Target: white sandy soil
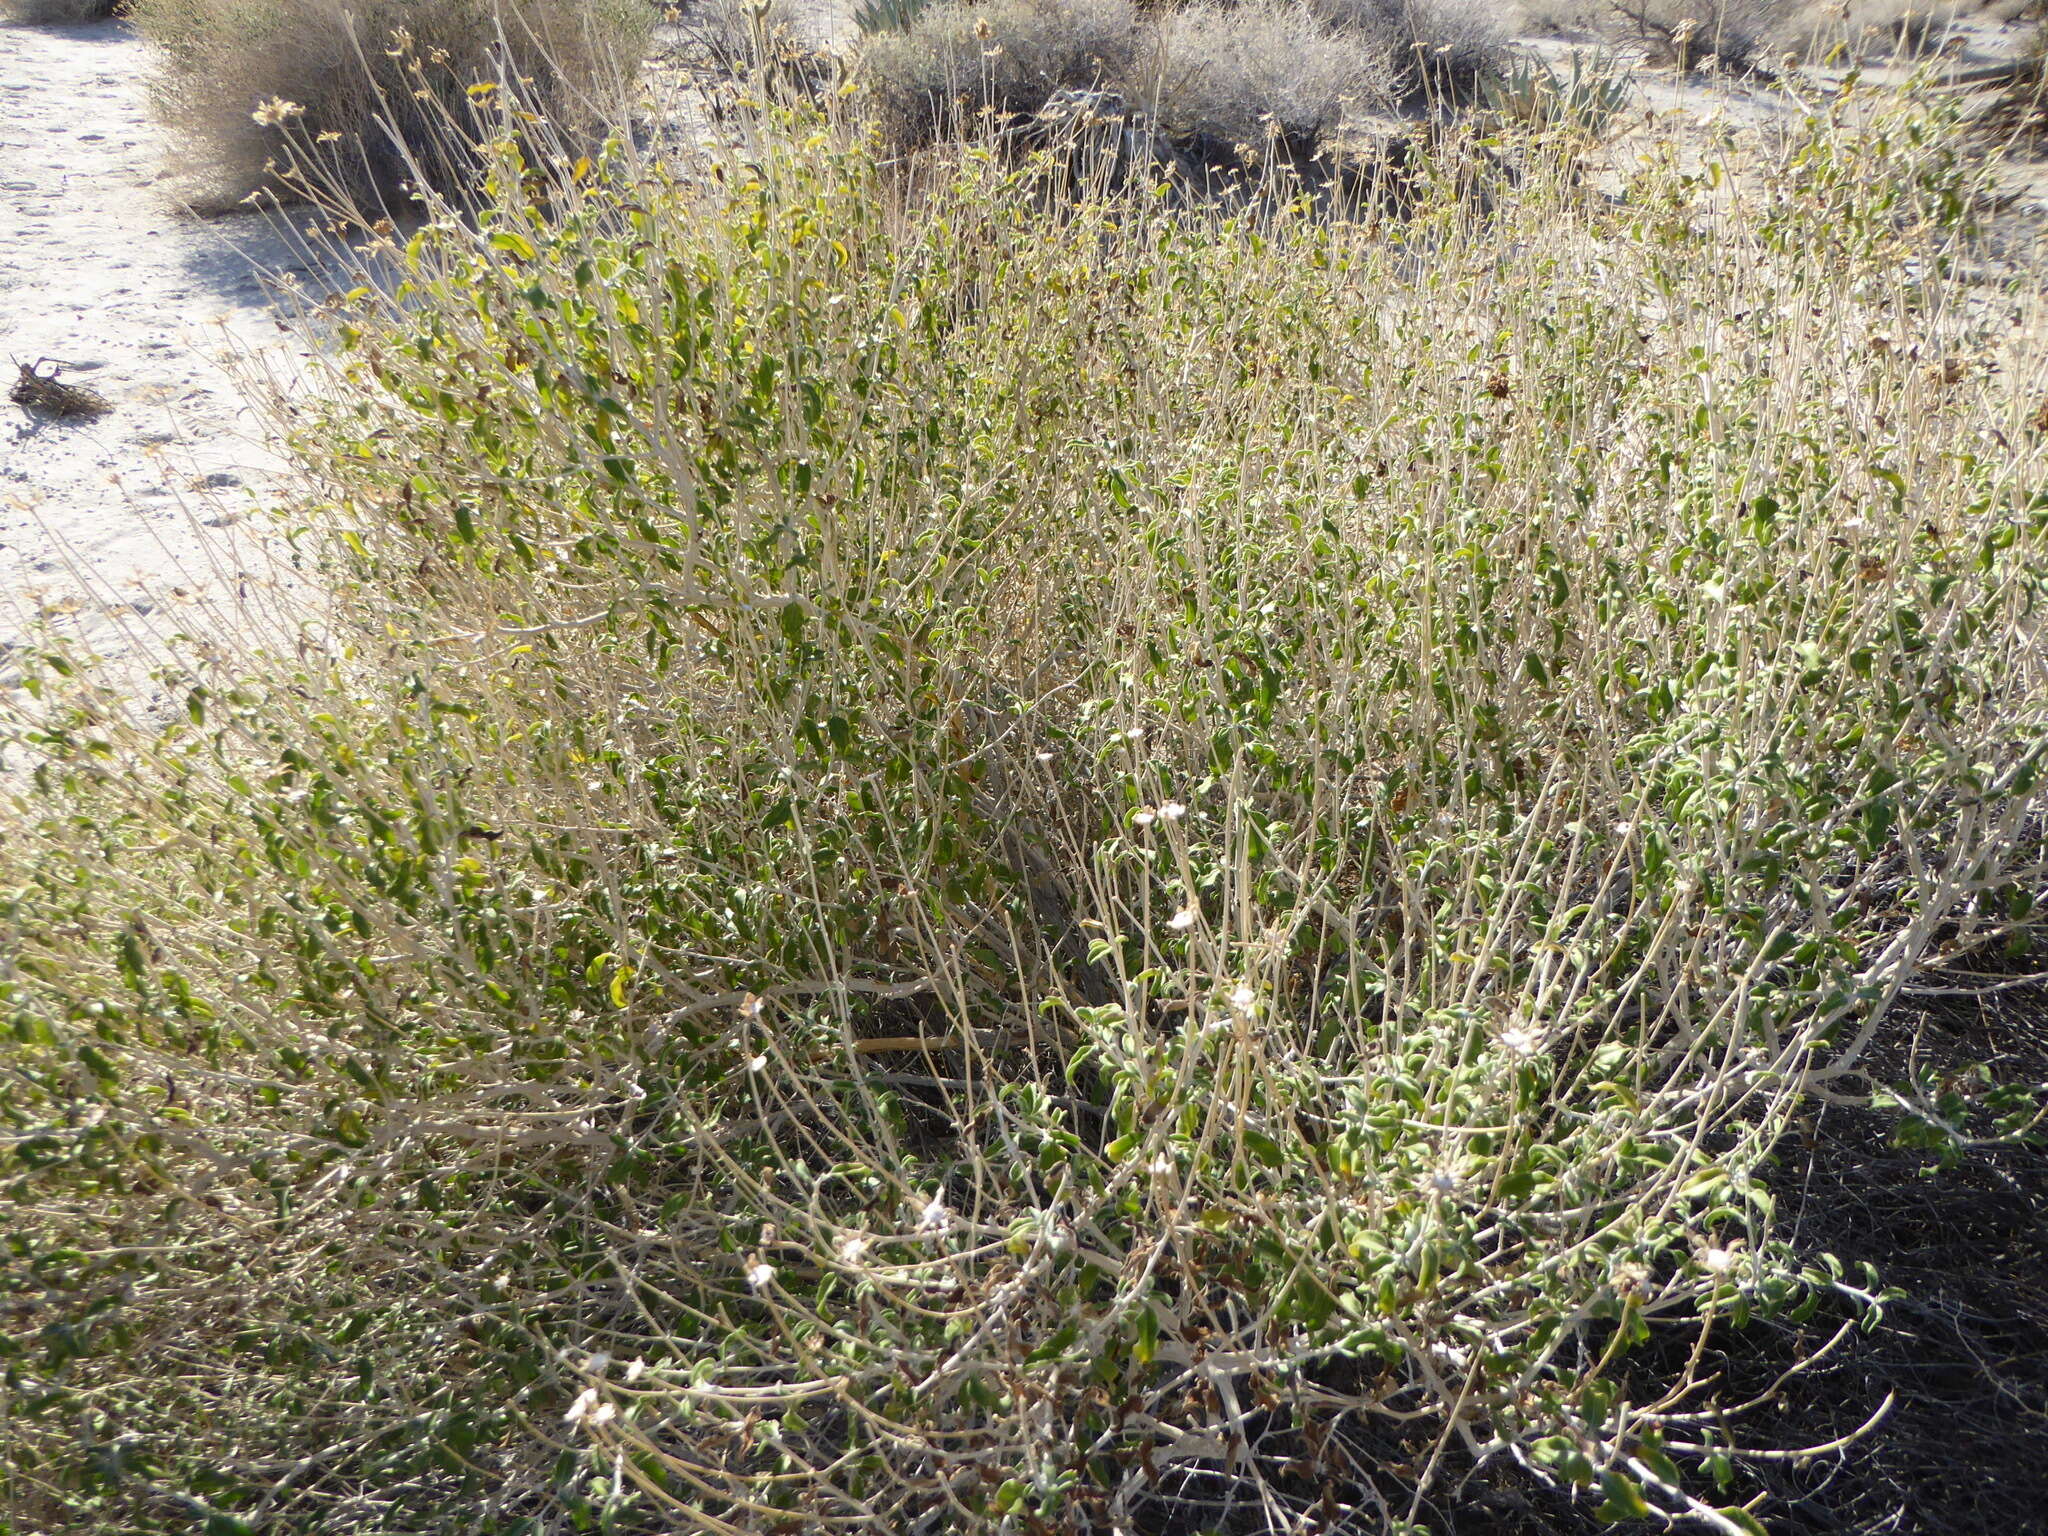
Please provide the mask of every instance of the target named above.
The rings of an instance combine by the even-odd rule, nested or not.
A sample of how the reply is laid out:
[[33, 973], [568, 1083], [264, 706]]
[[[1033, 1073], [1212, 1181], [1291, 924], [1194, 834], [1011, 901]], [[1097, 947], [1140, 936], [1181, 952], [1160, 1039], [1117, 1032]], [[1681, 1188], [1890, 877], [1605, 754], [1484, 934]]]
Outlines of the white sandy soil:
[[[270, 309], [260, 273], [293, 269], [291, 245], [256, 213], [200, 221], [180, 208], [172, 195], [180, 174], [145, 109], [145, 47], [122, 23], [64, 27], [0, 26], [0, 687], [14, 682], [10, 660], [36, 618], [51, 618], [97, 653], [133, 658], [154, 652], [153, 637], [217, 622], [203, 611], [269, 587], [257, 500], [279, 489], [280, 464], [243, 392], [220, 364], [225, 352], [289, 381], [301, 350]], [[94, 420], [49, 420], [4, 400], [18, 363], [57, 359], [66, 380], [97, 390], [114, 410]]]

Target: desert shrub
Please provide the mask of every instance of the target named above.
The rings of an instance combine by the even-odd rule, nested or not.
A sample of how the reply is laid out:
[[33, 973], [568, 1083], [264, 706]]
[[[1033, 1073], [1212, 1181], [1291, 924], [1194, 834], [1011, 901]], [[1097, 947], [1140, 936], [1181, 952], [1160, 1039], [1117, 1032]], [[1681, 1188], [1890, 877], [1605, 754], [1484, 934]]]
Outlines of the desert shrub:
[[941, 0], [918, 11], [905, 29], [880, 31], [867, 37], [860, 57], [877, 116], [893, 140], [909, 144], [967, 131], [988, 111], [1002, 117], [1029, 116], [1057, 92], [1122, 82], [1129, 76], [1139, 50], [1138, 18], [1129, 0], [995, 0], [978, 4]]
[[1440, 99], [1471, 97], [1481, 80], [1493, 76], [1504, 66], [1508, 37], [1500, 8], [1486, 0], [1310, 0], [1321, 15], [1344, 31], [1384, 41], [1390, 52], [1405, 94], [1416, 99]]
[[1303, 0], [1258, 0], [1247, 4], [1198, 2], [1163, 13], [1148, 35], [1149, 49], [1140, 61], [1137, 78], [1149, 85], [1148, 106], [1168, 132], [1256, 150], [1276, 133], [1297, 153], [1311, 151], [1349, 112], [1387, 104], [1394, 76], [1386, 44], [1376, 38], [1334, 30]]
[[29, 25], [73, 24], [110, 18], [125, 9], [126, 0], [0, 0], [0, 21]]
[[[1862, 134], [1814, 121], [1756, 199], [1645, 162], [1623, 199], [1585, 196], [1540, 163], [1483, 219], [1452, 201], [1417, 211], [1428, 253], [1322, 218], [1141, 218], [1102, 204], [1045, 212], [999, 156], [952, 156], [916, 195], [807, 119], [758, 134], [719, 192], [615, 153], [573, 173], [522, 164], [502, 141], [481, 224], [431, 223], [337, 311], [333, 376], [293, 427], [336, 599], [296, 645], [168, 673], [186, 712], [161, 732], [129, 721], [55, 652], [9, 729], [14, 823], [0, 840], [0, 1067], [9, 1513], [32, 1530], [938, 1531], [1384, 1527], [1455, 1505], [1475, 1461], [1739, 1534], [1749, 1442], [1706, 1376], [1704, 1347], [1757, 1316], [1870, 1316], [1881, 1283], [1797, 1247], [1773, 1200], [1798, 1179], [1772, 1156], [1816, 1094], [1862, 1095], [1899, 989], [2024, 935], [2039, 899], [2048, 725], [2036, 633], [2048, 572], [2042, 342], [1948, 288], [1955, 187], [1889, 157], [1940, 135], [1918, 118]], [[2001, 1135], [2020, 1110], [1959, 1080], [1935, 1115], [1947, 1135]]]
[[160, 55], [152, 90], [158, 115], [196, 152], [214, 192], [231, 196], [287, 183], [268, 167], [336, 186], [352, 199], [404, 208], [409, 183], [451, 192], [470, 183], [477, 166], [468, 143], [511, 113], [540, 113], [568, 136], [590, 129], [615, 108], [641, 60], [654, 12], [634, 0], [185, 0], [136, 0], [135, 21]]
[[1710, 65], [1737, 73], [1755, 69], [1765, 48], [1792, 8], [1788, 0], [1608, 0], [1614, 24], [1625, 34], [1648, 47], [1654, 59], [1688, 68]]

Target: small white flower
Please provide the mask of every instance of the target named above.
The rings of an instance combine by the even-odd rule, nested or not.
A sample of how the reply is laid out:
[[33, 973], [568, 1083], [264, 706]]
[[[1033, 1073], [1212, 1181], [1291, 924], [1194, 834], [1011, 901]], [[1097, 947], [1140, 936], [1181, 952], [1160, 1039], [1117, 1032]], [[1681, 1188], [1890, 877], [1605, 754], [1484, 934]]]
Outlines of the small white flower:
[[1158, 820], [1158, 812], [1150, 806], [1141, 806], [1133, 815], [1132, 819], [1135, 825], [1141, 828], [1148, 828]]
[[768, 1059], [765, 1054], [750, 1057], [747, 1063], [749, 1073], [760, 1073], [765, 1071], [768, 1063]]
[[1175, 1173], [1177, 1164], [1169, 1153], [1163, 1151], [1152, 1159], [1149, 1165], [1149, 1170], [1155, 1177], [1165, 1177]]
[[1146, 730], [1141, 726], [1133, 726], [1124, 732], [1124, 736], [1128, 740], [1135, 742], [1143, 739]]
[[1050, 751], [1041, 751], [1034, 755], [1037, 762], [1041, 765], [1048, 765], [1054, 761], [1055, 754]]
[[574, 1400], [564, 1416], [565, 1422], [573, 1425], [582, 1423], [597, 1405], [599, 1400], [599, 1394], [597, 1388], [590, 1387], [584, 1389]]
[[595, 1428], [604, 1426], [614, 1419], [617, 1411], [615, 1405], [607, 1401], [598, 1403], [589, 1410], [584, 1421], [589, 1427]]
[[1248, 984], [1240, 983], [1231, 994], [1229, 1000], [1233, 1007], [1242, 1012], [1249, 1011], [1254, 1005], [1257, 999], [1256, 993]]
[[282, 126], [286, 121], [303, 113], [303, 106], [280, 97], [273, 97], [259, 103], [250, 116], [257, 124], [269, 127]]
[[1426, 1181], [1429, 1188], [1437, 1194], [1448, 1195], [1455, 1193], [1459, 1182], [1456, 1174], [1448, 1168], [1439, 1168], [1431, 1173]]
[[635, 1383], [645, 1374], [646, 1364], [643, 1358], [636, 1358], [628, 1364], [624, 1374], [624, 1379], [627, 1384]]
[[1737, 1264], [1737, 1255], [1730, 1249], [1719, 1247], [1705, 1249], [1700, 1255], [1700, 1263], [1711, 1274], [1719, 1276], [1732, 1272]]
[[749, 1266], [745, 1273], [746, 1281], [751, 1288], [757, 1291], [765, 1290], [774, 1280], [777, 1272], [774, 1266], [764, 1261], [759, 1261]]
[[744, 996], [738, 1008], [739, 1017], [750, 1020], [759, 1018], [763, 1013], [765, 1005], [764, 999], [748, 991]]
[[1168, 921], [1168, 928], [1178, 932], [1185, 932], [1194, 926], [1198, 916], [1196, 908], [1191, 905], [1177, 910]]
[[1513, 1026], [1504, 1031], [1500, 1037], [1501, 1046], [1511, 1055], [1521, 1059], [1532, 1058], [1538, 1053], [1541, 1041], [1534, 1031], [1524, 1026]]
[[590, 1356], [586, 1364], [586, 1370], [593, 1374], [602, 1374], [608, 1370], [612, 1362], [612, 1358], [608, 1353], [600, 1352]]
[[943, 1232], [948, 1230], [952, 1223], [952, 1214], [939, 1196], [935, 1195], [923, 1208], [917, 1220], [917, 1230], [921, 1232]]
[[864, 1234], [849, 1232], [841, 1236], [836, 1245], [836, 1253], [841, 1262], [850, 1266], [858, 1265], [863, 1261], [871, 1245], [870, 1239]]
[[1159, 808], [1159, 815], [1168, 822], [1176, 822], [1184, 817], [1187, 812], [1187, 807], [1179, 802], [1170, 800], [1163, 803]]

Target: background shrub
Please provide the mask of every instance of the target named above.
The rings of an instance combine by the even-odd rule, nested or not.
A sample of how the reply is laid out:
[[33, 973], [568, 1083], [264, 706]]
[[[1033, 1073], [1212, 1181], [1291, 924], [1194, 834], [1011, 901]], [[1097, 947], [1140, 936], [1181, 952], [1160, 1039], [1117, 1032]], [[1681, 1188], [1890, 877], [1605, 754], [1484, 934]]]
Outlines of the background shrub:
[[352, 199], [405, 211], [404, 185], [416, 180], [445, 192], [463, 187], [476, 169], [471, 138], [495, 125], [511, 101], [475, 88], [492, 82], [510, 85], [521, 109], [542, 114], [570, 138], [611, 117], [640, 64], [655, 12], [635, 0], [136, 0], [134, 19], [160, 55], [152, 90], [159, 117], [194, 150], [219, 195], [236, 196], [278, 181], [265, 167], [292, 168]]
[[1146, 102], [1168, 133], [1212, 142], [1224, 150], [1241, 145], [1257, 150], [1276, 132], [1295, 153], [1309, 153], [1348, 113], [1385, 105], [1391, 100], [1394, 75], [1387, 44], [1376, 36], [1331, 28], [1307, 0], [1257, 0], [1242, 5], [1198, 1], [1160, 14], [1148, 36], [1137, 79], [1150, 88]]
[[1485, 0], [1310, 0], [1322, 14], [1340, 28], [1385, 41], [1404, 94], [1413, 99], [1470, 97], [1481, 79], [1497, 73], [1505, 57], [1509, 37], [1502, 8]]
[[964, 131], [990, 109], [1000, 117], [1029, 116], [1057, 91], [1123, 84], [1130, 76], [1140, 48], [1137, 13], [1129, 0], [993, 0], [982, 5], [948, 0], [919, 10], [905, 28], [869, 34], [861, 56], [873, 103], [886, 131], [899, 143], [916, 143]]
[[1712, 65], [1738, 73], [1756, 67], [1764, 49], [1793, 10], [1790, 0], [1608, 0], [1612, 13], [1624, 31], [1649, 47], [1651, 59], [1688, 68]]
[[69, 24], [104, 19], [114, 16], [125, 8], [126, 0], [0, 0], [0, 21], [31, 25]]

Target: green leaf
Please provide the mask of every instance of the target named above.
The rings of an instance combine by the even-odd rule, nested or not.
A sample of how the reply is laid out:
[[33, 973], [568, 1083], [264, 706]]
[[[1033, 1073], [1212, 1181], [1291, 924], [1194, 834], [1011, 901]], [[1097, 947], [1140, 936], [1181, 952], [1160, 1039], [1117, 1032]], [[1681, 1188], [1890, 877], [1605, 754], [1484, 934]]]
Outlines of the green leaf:
[[1681, 1473], [1677, 1466], [1660, 1447], [1645, 1443], [1638, 1447], [1635, 1454], [1636, 1458], [1658, 1482], [1668, 1488], [1676, 1489], [1681, 1483]]
[[1606, 1497], [1597, 1511], [1600, 1518], [1610, 1521], [1646, 1518], [1652, 1513], [1651, 1507], [1645, 1499], [1639, 1486], [1631, 1477], [1617, 1470], [1609, 1470], [1600, 1473], [1600, 1482]]
[[1549, 1468], [1576, 1485], [1587, 1486], [1594, 1482], [1595, 1470], [1590, 1459], [1573, 1438], [1561, 1435], [1552, 1435], [1539, 1440], [1531, 1447], [1532, 1457], [1538, 1465]]
[[1141, 1304], [1137, 1311], [1135, 1322], [1134, 1356], [1140, 1364], [1149, 1364], [1156, 1357], [1159, 1334], [1158, 1318], [1150, 1305]]
[[1080, 1325], [1078, 1320], [1071, 1320], [1063, 1326], [1052, 1336], [1026, 1356], [1026, 1364], [1042, 1364], [1060, 1357], [1078, 1338]]
[[1243, 1133], [1243, 1139], [1248, 1150], [1261, 1162], [1276, 1169], [1284, 1165], [1285, 1159], [1282, 1149], [1274, 1139], [1258, 1131], [1246, 1128]]

